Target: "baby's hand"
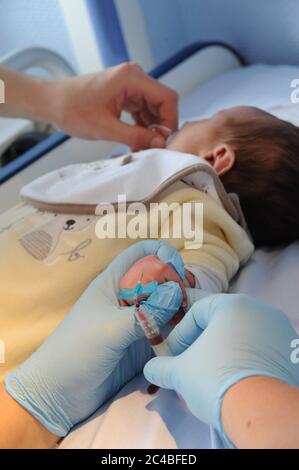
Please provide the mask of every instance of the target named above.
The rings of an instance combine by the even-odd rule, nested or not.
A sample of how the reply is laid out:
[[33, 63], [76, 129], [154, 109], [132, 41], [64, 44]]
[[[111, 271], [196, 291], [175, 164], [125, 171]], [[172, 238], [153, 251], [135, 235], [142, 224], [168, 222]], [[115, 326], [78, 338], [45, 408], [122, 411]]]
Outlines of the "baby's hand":
[[[160, 284], [170, 281], [177, 282], [181, 287], [183, 295], [183, 305], [186, 304], [187, 299], [185, 286], [178, 274], [172, 267], [167, 264], [162, 262], [156, 255], [149, 255], [140, 259], [135, 263], [132, 266], [122, 278], [120, 282], [120, 289], [129, 288], [135, 288], [136, 285], [140, 278], [143, 285], [155, 280]], [[120, 305], [125, 306], [131, 303], [129, 298], [129, 302], [120, 299]]]

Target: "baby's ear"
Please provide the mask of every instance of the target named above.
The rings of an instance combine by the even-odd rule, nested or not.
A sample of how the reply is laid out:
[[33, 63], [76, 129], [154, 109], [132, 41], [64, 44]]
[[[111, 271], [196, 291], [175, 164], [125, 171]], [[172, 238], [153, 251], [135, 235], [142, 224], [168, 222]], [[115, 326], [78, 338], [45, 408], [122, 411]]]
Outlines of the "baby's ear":
[[207, 162], [211, 164], [218, 175], [220, 176], [228, 172], [233, 166], [235, 162], [235, 153], [232, 147], [226, 144], [220, 144], [212, 150], [204, 155], [203, 157]]

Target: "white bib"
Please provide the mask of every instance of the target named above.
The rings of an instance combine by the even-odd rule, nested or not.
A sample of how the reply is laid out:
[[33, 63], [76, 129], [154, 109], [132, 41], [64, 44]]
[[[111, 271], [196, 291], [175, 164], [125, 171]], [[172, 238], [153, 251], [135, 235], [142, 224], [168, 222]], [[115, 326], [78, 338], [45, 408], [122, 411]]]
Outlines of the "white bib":
[[174, 182], [180, 180], [208, 194], [218, 203], [222, 205], [236, 221], [243, 225], [243, 218], [236, 195], [228, 195], [213, 168], [203, 159], [194, 155], [163, 149], [150, 149], [144, 151], [123, 155], [119, 157], [106, 159], [84, 164], [75, 164], [53, 171], [42, 176], [23, 187], [20, 194], [23, 199], [38, 208], [49, 211], [71, 213], [97, 213], [97, 206], [104, 203], [117, 204], [119, 195], [125, 195], [127, 203], [136, 202], [149, 202]]

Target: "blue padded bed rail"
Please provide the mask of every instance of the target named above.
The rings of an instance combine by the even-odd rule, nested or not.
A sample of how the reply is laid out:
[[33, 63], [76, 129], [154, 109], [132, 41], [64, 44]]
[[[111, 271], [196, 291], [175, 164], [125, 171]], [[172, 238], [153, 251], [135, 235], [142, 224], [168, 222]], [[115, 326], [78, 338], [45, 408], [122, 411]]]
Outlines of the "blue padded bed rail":
[[239, 60], [241, 65], [245, 65], [245, 61], [241, 56], [235, 49], [228, 45], [222, 42], [217, 41], [213, 42], [197, 42], [190, 45], [184, 48], [178, 52], [162, 63], [157, 66], [148, 74], [154, 78], [159, 78], [163, 75], [168, 72], [176, 66], [196, 53], [201, 50], [209, 46], [220, 46], [227, 49], [233, 53]]
[[[62, 132], [58, 132], [38, 144], [13, 161], [1, 168], [0, 169], [0, 185], [6, 181], [27, 167], [70, 138], [71, 137]], [[172, 69], [194, 54], [208, 46], [218, 45], [226, 48], [234, 53], [242, 65], [244, 61], [237, 51], [228, 45], [221, 42], [197, 42], [188, 46], [172, 56], [149, 72], [149, 75], [155, 78], [159, 78]]]
[[53, 149], [61, 144], [69, 138], [69, 136], [62, 132], [57, 132], [39, 143], [31, 149], [27, 151], [23, 154], [11, 162], [0, 169], [0, 185], [6, 181], [40, 158]]

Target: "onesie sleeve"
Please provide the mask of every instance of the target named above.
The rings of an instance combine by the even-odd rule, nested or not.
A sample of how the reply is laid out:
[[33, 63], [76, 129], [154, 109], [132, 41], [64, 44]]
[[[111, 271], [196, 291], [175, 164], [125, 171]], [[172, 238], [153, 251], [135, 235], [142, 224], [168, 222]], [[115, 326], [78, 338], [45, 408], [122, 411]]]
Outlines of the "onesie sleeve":
[[223, 207], [211, 198], [207, 196], [204, 201], [203, 220], [203, 236], [201, 245], [189, 241], [179, 250], [187, 269], [194, 274], [196, 281], [196, 286], [206, 291], [215, 293], [224, 292], [228, 289], [229, 283], [232, 278], [243, 264], [248, 260], [254, 249], [253, 245], [246, 231], [227, 213]]
[[194, 288], [204, 290], [211, 293], [218, 293], [223, 292], [224, 289], [220, 280], [220, 279], [211, 272], [195, 264], [186, 264], [185, 269], [192, 273], [194, 277], [195, 281]]

